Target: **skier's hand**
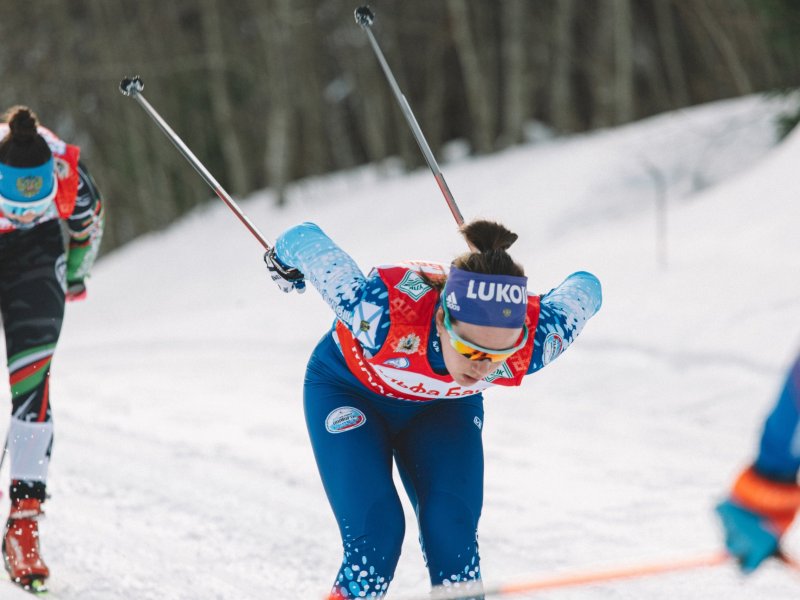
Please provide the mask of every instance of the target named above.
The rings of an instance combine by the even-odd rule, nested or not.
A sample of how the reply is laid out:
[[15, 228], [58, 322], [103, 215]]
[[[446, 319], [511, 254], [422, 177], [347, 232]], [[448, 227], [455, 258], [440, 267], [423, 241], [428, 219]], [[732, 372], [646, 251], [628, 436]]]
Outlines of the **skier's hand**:
[[274, 246], [264, 254], [264, 258], [270, 277], [284, 293], [288, 293], [294, 290], [298, 293], [305, 293], [306, 286], [303, 273], [295, 268], [283, 264], [276, 256]]
[[721, 520], [725, 535], [725, 542], [728, 552], [737, 559], [743, 572], [748, 573], [754, 571], [766, 558], [779, 554], [779, 546], [782, 535], [788, 529], [800, 506], [800, 487], [796, 484], [773, 481], [760, 474], [751, 466], [738, 477], [728, 498], [716, 507], [716, 511]]
[[82, 279], [79, 281], [68, 282], [65, 295], [66, 301], [79, 301], [84, 300], [87, 296], [87, 292], [85, 284]]

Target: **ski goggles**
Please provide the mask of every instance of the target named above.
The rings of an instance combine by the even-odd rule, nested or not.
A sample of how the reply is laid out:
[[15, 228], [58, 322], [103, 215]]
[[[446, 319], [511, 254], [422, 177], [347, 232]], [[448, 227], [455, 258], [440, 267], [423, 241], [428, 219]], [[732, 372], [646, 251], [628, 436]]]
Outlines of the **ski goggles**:
[[525, 346], [528, 340], [529, 332], [527, 325], [523, 323], [523, 330], [519, 340], [515, 346], [507, 349], [488, 349], [463, 339], [455, 333], [451, 321], [449, 311], [445, 303], [442, 304], [444, 316], [444, 325], [450, 339], [451, 346], [460, 354], [473, 361], [489, 360], [494, 363], [503, 362]]

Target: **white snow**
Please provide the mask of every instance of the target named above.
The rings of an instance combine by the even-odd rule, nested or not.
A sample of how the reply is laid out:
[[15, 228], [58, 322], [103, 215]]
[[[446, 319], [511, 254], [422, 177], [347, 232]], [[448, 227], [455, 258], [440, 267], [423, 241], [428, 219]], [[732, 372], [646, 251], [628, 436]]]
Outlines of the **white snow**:
[[[531, 289], [544, 293], [576, 269], [593, 271], [604, 285], [604, 306], [570, 350], [518, 389], [495, 389], [485, 395], [486, 490], [480, 534], [483, 573], [487, 585], [534, 580], [541, 577], [702, 556], [721, 549], [721, 534], [711, 510], [740, 468], [754, 455], [762, 421], [800, 344], [800, 131], [771, 149], [776, 102], [749, 97], [668, 114], [625, 127], [520, 147], [480, 159], [461, 158], [441, 166], [465, 217], [496, 217], [521, 235], [512, 253], [528, 270]], [[303, 296], [281, 294], [267, 278], [258, 244], [222, 203], [215, 200], [162, 233], [148, 235], [101, 259], [92, 277], [87, 302], [70, 304], [50, 381], [57, 430], [41, 544], [52, 571], [52, 598], [60, 600], [120, 600], [323, 599], [342, 558], [337, 529], [314, 465], [302, 415], [302, 380], [307, 357], [333, 316], [313, 289]], [[446, 261], [466, 249], [429, 170], [403, 175], [389, 166], [306, 180], [291, 187], [289, 210], [276, 210], [269, 191], [243, 201], [242, 208], [270, 239], [299, 221], [314, 220], [367, 270], [374, 264], [414, 258]], [[515, 597], [562, 599], [705, 599], [798, 598], [800, 574], [770, 563], [746, 580], [730, 565]], [[407, 501], [407, 536], [389, 598], [425, 597], [429, 585]], [[655, 236], [659, 185], [664, 185], [668, 207], [666, 268], [660, 266]], [[800, 555], [797, 527], [786, 539], [786, 548]], [[28, 597], [4, 583], [0, 598]], [[10, 406], [8, 389], [2, 389], [0, 404]]]

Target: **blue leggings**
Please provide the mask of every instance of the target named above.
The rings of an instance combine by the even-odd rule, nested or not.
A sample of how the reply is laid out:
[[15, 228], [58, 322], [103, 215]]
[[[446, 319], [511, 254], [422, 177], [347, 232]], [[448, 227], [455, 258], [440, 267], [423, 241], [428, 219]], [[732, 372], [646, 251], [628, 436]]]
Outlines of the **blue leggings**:
[[348, 371], [340, 352], [328, 333], [317, 346], [308, 364], [304, 387], [304, 405], [307, 425], [319, 472], [343, 540], [344, 558], [332, 592], [342, 598], [383, 597], [393, 576], [399, 557], [405, 530], [405, 521], [399, 497], [392, 478], [392, 458], [396, 462], [403, 484], [415, 510], [420, 532], [420, 541], [432, 584], [466, 585], [480, 579], [477, 528], [483, 500], [482, 397], [478, 395], [459, 400], [447, 399], [425, 402], [414, 402], [385, 398], [366, 389]]

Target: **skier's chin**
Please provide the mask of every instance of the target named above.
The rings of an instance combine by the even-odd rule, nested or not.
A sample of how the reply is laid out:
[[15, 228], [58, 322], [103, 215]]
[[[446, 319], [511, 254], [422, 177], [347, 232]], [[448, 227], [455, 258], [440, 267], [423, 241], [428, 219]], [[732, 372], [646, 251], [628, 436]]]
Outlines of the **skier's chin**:
[[480, 380], [465, 374], [458, 374], [453, 376], [454, 381], [459, 385], [463, 387], [467, 387], [471, 386], [475, 384]]

